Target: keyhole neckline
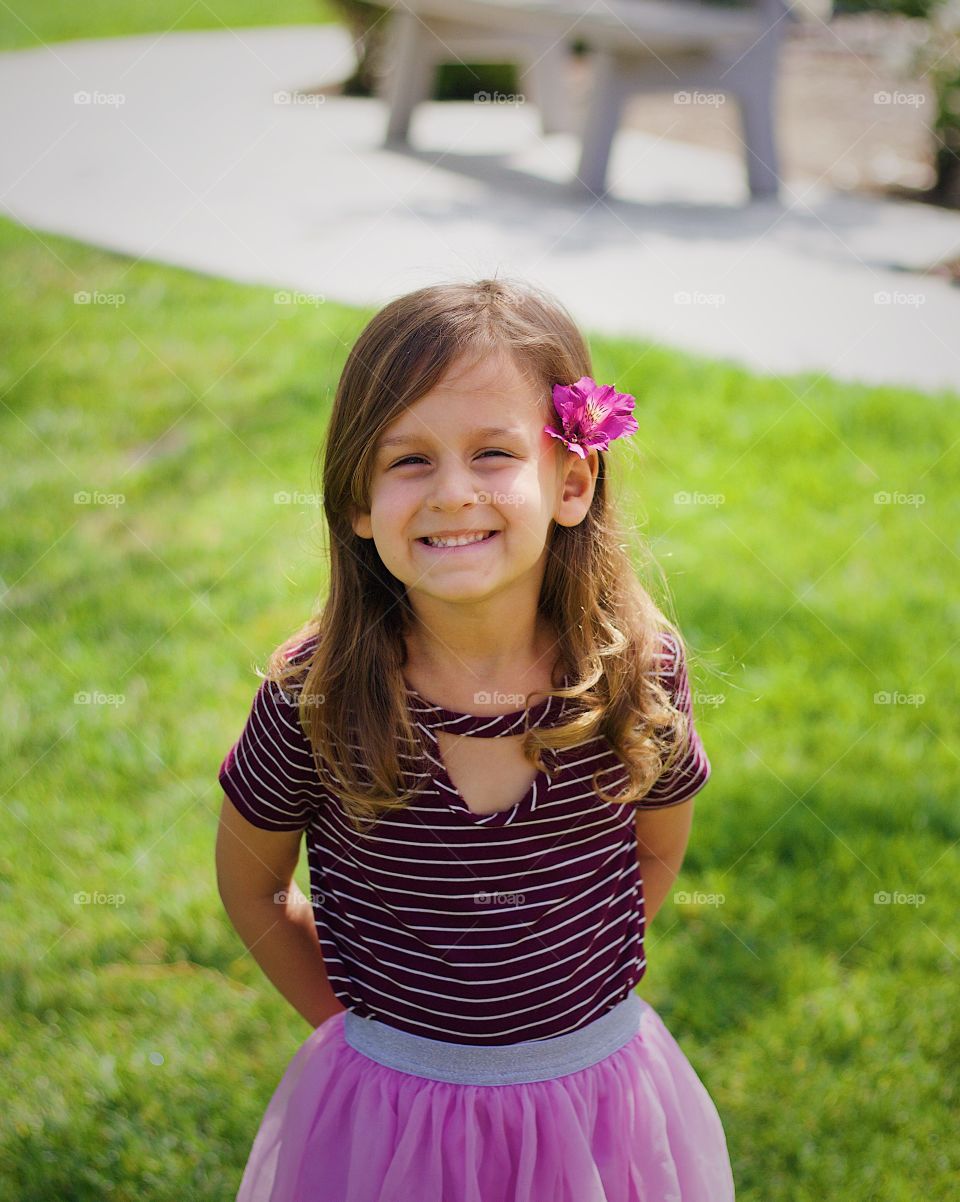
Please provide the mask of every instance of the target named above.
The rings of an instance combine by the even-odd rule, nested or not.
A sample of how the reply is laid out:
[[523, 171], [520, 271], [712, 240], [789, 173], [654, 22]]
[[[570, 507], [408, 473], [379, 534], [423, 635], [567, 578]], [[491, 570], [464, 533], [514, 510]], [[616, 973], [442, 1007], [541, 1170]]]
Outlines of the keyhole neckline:
[[[563, 712], [565, 699], [550, 696], [534, 706], [498, 715], [479, 715], [455, 711], [429, 701], [404, 681], [411, 708], [429, 732], [435, 766], [434, 791], [445, 801], [449, 809], [476, 824], [488, 827], [499, 827], [509, 825], [529, 811], [535, 811], [544, 798], [550, 786], [550, 776], [546, 770], [538, 770], [524, 794], [512, 806], [485, 814], [477, 813], [471, 809], [450, 776], [439, 747], [436, 731], [441, 729], [448, 733], [488, 738], [523, 734], [526, 729], [542, 725], [547, 719], [551, 726]], [[569, 678], [564, 676], [563, 686], [569, 685]]]

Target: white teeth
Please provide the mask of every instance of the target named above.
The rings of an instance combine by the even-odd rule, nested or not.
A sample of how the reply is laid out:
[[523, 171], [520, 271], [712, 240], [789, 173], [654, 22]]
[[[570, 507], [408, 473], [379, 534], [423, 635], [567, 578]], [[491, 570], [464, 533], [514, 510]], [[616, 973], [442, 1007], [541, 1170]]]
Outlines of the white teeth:
[[428, 545], [438, 547], [462, 546], [485, 540], [492, 532], [488, 532], [470, 536], [463, 536], [453, 539], [435, 539], [431, 538], [427, 539]]

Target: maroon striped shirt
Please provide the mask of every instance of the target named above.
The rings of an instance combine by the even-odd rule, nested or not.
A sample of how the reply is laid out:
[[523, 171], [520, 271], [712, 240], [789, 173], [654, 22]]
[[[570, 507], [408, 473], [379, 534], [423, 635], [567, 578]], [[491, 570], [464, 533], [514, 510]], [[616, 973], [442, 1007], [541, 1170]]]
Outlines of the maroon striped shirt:
[[[490, 718], [461, 714], [434, 706], [408, 687], [408, 705], [428, 747], [429, 778], [406, 809], [387, 815], [359, 835], [348, 822], [328, 777], [319, 774], [300, 723], [295, 695], [264, 679], [257, 690], [247, 722], [219, 768], [220, 785], [242, 815], [259, 828], [305, 832], [314, 918], [331, 986], [344, 1007], [409, 1032], [437, 1040], [481, 1046], [545, 1039], [578, 1029], [604, 1014], [631, 992], [645, 973], [643, 884], [638, 863], [633, 806], [602, 802], [590, 787], [592, 772], [602, 768], [601, 786], [613, 794], [627, 783], [627, 771], [603, 738], [544, 755], [553, 775], [541, 771], [515, 807], [485, 816], [473, 815], [450, 779], [437, 749], [436, 728], [481, 737], [523, 733], [526, 714], [531, 726], [559, 722], [569, 703], [552, 697], [527, 710]], [[678, 643], [665, 633], [660, 678], [691, 721], [691, 742], [686, 756], [660, 778], [638, 806], [660, 808], [678, 804], [701, 790], [712, 769], [694, 725], [686, 665]], [[300, 663], [316, 645], [310, 638], [292, 656]], [[411, 786], [425, 767], [412, 760]]]

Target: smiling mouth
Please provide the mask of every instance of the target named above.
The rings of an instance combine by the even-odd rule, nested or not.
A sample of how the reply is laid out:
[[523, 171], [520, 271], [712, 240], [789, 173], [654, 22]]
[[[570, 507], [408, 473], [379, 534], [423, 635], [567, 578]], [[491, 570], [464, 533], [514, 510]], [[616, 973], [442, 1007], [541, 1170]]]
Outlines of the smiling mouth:
[[426, 536], [415, 540], [430, 549], [447, 551], [458, 550], [464, 550], [470, 547], [479, 546], [492, 540], [500, 531], [489, 531], [481, 538], [474, 537], [467, 539], [453, 539], [437, 543], [431, 542]]

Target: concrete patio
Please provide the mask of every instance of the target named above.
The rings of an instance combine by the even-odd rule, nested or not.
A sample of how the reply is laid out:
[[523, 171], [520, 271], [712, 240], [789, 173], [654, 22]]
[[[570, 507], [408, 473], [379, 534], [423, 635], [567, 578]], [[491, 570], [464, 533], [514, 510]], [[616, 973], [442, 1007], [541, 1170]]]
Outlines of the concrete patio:
[[355, 304], [376, 305], [424, 283], [492, 274], [523, 276], [554, 291], [588, 329], [652, 339], [776, 375], [813, 371], [848, 380], [960, 391], [960, 289], [921, 271], [960, 248], [960, 213], [834, 192], [813, 180], [787, 178], [782, 201], [749, 202], [740, 158], [626, 130], [615, 141], [608, 196], [598, 199], [570, 183], [579, 150], [572, 134], [540, 135], [536, 110], [524, 104], [453, 102], [424, 104], [414, 115], [410, 151], [381, 147], [387, 111], [381, 101], [299, 93], [347, 78], [354, 64], [350, 37], [336, 26], [184, 33], [66, 43], [0, 55], [0, 114], [6, 133], [0, 161], [2, 212], [38, 232], [65, 234], [110, 249], [246, 282], [262, 283]]

